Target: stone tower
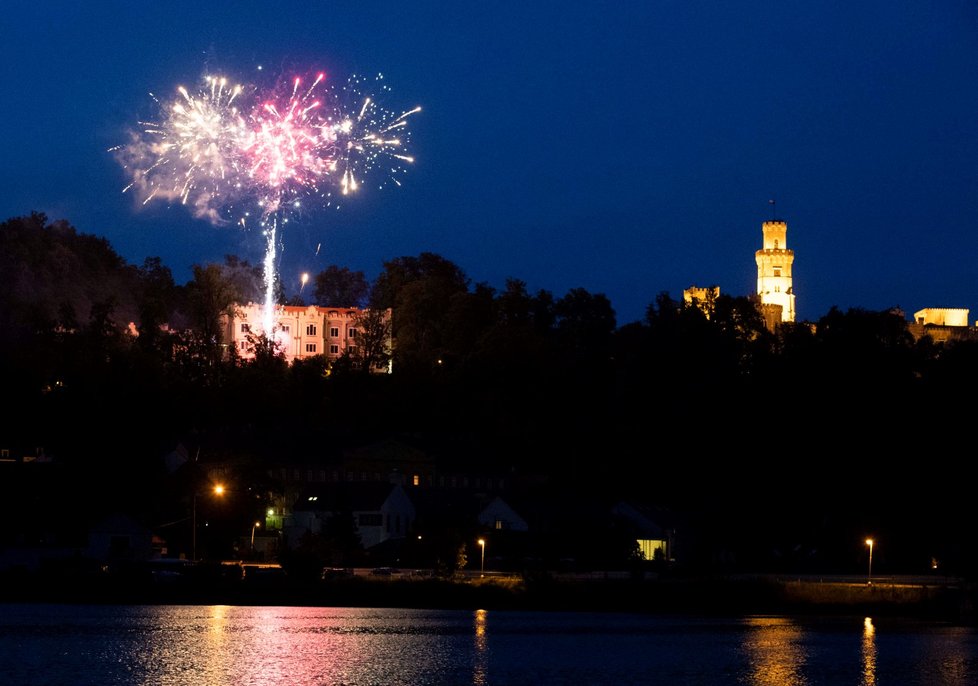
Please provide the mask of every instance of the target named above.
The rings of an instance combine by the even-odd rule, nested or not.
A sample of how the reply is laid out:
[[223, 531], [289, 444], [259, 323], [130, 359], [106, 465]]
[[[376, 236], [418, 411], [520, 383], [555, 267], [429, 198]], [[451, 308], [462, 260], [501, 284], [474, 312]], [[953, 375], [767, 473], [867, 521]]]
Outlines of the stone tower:
[[786, 239], [786, 222], [778, 220], [763, 221], [763, 248], [755, 253], [758, 274], [757, 281], [757, 294], [764, 309], [773, 310], [780, 306], [780, 322], [795, 322], [795, 298], [792, 285], [792, 266], [794, 258], [793, 251], [787, 248]]

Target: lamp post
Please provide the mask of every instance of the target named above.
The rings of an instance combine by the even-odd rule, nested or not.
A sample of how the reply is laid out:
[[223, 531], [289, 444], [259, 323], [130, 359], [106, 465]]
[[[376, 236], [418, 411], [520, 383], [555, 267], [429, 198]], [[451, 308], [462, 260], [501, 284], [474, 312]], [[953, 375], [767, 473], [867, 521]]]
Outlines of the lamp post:
[[869, 554], [868, 571], [867, 584], [871, 586], [872, 570], [872, 558], [874, 542], [873, 538], [867, 538], [865, 542], [869, 547]]
[[260, 527], [260, 521], [255, 521], [252, 527], [251, 534], [251, 547], [252, 553], [254, 550], [254, 546], [255, 530]]
[[[197, 499], [199, 494], [195, 491], [193, 495], [192, 504], [192, 558], [195, 563], [197, 559]], [[219, 496], [223, 495], [224, 491], [224, 486], [219, 484], [214, 486], [212, 493]]]
[[480, 577], [484, 577], [484, 571], [485, 551], [486, 541], [482, 537], [477, 541], [481, 548]]

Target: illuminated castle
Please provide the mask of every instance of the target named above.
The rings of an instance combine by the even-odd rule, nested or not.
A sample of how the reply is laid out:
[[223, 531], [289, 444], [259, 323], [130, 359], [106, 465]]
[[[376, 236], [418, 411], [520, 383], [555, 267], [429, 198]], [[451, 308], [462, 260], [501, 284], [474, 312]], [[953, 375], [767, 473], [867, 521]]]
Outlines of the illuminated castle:
[[[369, 311], [351, 307], [294, 306], [280, 305], [275, 308], [274, 319], [274, 337], [283, 354], [290, 362], [322, 355], [332, 363], [345, 354], [357, 355], [365, 329], [370, 327]], [[243, 359], [252, 359], [255, 355], [253, 335], [262, 332], [263, 306], [256, 302], [236, 306], [233, 317], [224, 317], [224, 339], [227, 344], [236, 348], [238, 356]], [[382, 344], [385, 353], [389, 356], [392, 346], [389, 329], [392, 311], [388, 309], [381, 314], [385, 324], [384, 340]], [[382, 368], [370, 369], [375, 372], [390, 372], [389, 364]]]
[[794, 258], [794, 252], [787, 248], [786, 237], [787, 223], [779, 220], [763, 221], [763, 248], [754, 253], [758, 272], [757, 281], [757, 295], [766, 321], [795, 322], [795, 297], [792, 284], [792, 266]]

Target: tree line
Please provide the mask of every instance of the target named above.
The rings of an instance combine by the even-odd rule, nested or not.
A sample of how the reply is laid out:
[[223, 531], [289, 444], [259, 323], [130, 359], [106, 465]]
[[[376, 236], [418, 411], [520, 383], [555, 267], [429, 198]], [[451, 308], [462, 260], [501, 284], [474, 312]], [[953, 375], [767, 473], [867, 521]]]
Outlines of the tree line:
[[[906, 542], [907, 565], [929, 553], [963, 567], [973, 556], [963, 543], [971, 489], [964, 477], [971, 440], [971, 389], [978, 374], [978, 344], [967, 336], [944, 343], [912, 335], [903, 312], [832, 308], [817, 320], [767, 328], [752, 297], [719, 295], [709, 314], [664, 292], [653, 295], [643, 320], [619, 325], [607, 297], [577, 287], [558, 297], [546, 290], [529, 293], [525, 281], [510, 277], [501, 288], [471, 282], [461, 267], [434, 253], [391, 258], [372, 283], [360, 272], [332, 265], [314, 277], [308, 304], [393, 309], [393, 375], [377, 375], [320, 357], [289, 364], [272, 349], [246, 362], [224, 348], [219, 320], [235, 303], [261, 300], [262, 270], [232, 255], [219, 264], [194, 265], [190, 282], [179, 285], [158, 257], [131, 266], [103, 239], [78, 233], [70, 224], [35, 213], [0, 224], [0, 267], [7, 283], [0, 293], [0, 363], [11, 406], [2, 441], [38, 445], [64, 461], [84, 464], [86, 496], [150, 507], [150, 493], [165, 476], [159, 457], [179, 441], [211, 459], [236, 459], [258, 484], [267, 467], [384, 437], [404, 436], [423, 443], [446, 466], [539, 477], [567, 493], [607, 493], [694, 513], [718, 541], [756, 559], [813, 554], [855, 555], [862, 530]], [[133, 486], [120, 493], [119, 479]]]

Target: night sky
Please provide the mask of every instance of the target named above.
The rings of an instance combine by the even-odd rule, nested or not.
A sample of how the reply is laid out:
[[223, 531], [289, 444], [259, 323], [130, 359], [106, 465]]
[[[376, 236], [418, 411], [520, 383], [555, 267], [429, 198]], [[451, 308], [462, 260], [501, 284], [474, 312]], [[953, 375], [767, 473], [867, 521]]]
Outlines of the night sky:
[[178, 204], [152, 203], [141, 209], [125, 188], [127, 176], [108, 149], [127, 140], [128, 131], [157, 111], [150, 92], [166, 98], [216, 72], [244, 82], [322, 70], [335, 79], [382, 73], [391, 91], [383, 96], [391, 109], [424, 108], [411, 118], [413, 164], [399, 187], [366, 187], [338, 207], [309, 207], [283, 229], [280, 274], [289, 293], [299, 289], [299, 273], [343, 265], [374, 278], [388, 259], [433, 251], [454, 262], [472, 279], [501, 289], [509, 276], [559, 297], [577, 286], [609, 297], [620, 325], [642, 318], [646, 307], [663, 290], [679, 300], [688, 285], [719, 285], [723, 294], [751, 295], [757, 286], [754, 253], [761, 245], [761, 223], [775, 215], [788, 222], [788, 247], [795, 251], [794, 278], [798, 319], [816, 320], [833, 307], [887, 308], [962, 307], [978, 320], [978, 5], [973, 0], [828, 2], [706, 2], [694, 0], [628, 2], [380, 3], [314, 1], [166, 2], [60, 2], [8, 0], [0, 16], [0, 137], [0, 220], [38, 211], [104, 238], [130, 263], [158, 255], [183, 284], [196, 263], [221, 262], [228, 253], [260, 264], [265, 242], [257, 230], [212, 226]]

